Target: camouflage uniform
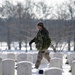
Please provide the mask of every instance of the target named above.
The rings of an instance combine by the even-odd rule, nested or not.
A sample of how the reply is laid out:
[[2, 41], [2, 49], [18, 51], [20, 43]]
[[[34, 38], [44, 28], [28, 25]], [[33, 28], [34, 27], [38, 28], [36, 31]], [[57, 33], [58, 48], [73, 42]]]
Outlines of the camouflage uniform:
[[45, 57], [48, 61], [49, 62], [50, 62], [49, 51], [47, 50], [51, 43], [51, 40], [49, 36], [49, 32], [45, 29], [47, 28], [43, 28], [40, 32], [39, 30], [36, 36], [33, 40], [31, 40], [30, 44], [33, 42], [35, 42], [37, 50], [39, 50], [36, 63], [35, 66], [35, 68], [38, 68], [40, 64], [43, 57]]

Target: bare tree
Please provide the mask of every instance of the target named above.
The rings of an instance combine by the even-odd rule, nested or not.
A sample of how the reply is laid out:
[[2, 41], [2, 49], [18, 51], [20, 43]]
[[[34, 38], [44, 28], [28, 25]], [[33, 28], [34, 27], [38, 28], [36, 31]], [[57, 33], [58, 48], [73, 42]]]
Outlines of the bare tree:
[[45, 19], [50, 18], [52, 10], [52, 6], [46, 6], [48, 5], [43, 2], [45, 1], [41, 1], [39, 2], [36, 4], [37, 3], [34, 4], [36, 9], [35, 8], [36, 15], [37, 13], [37, 18], [40, 19]]
[[[71, 26], [73, 26], [73, 28], [75, 28], [75, 26], [73, 22], [74, 22], [73, 19], [74, 21], [75, 13], [75, 1], [74, 0], [70, 0], [68, 5], [68, 9], [70, 17], [71, 22]], [[72, 30], [74, 30], [74, 52], [75, 50], [75, 29]], [[70, 35], [70, 34], [69, 33], [69, 35]]]
[[[13, 13], [14, 10], [13, 5], [10, 1], [4, 1], [6, 2], [2, 5], [1, 10], [2, 14], [1, 12], [2, 17], [4, 17], [8, 18], [13, 17], [14, 14]], [[10, 34], [10, 26], [6, 21], [5, 23], [7, 26], [7, 39], [8, 49], [11, 49], [10, 43], [11, 45], [11, 41], [10, 37], [11, 39]]]
[[[67, 22], [67, 20], [70, 20], [69, 24], [70, 23], [70, 25], [67, 25], [67, 29], [64, 32], [62, 32], [62, 35], [67, 35], [67, 42], [68, 42], [68, 50], [70, 50], [70, 41], [71, 41], [71, 34], [73, 34], [73, 32], [71, 30], [74, 27], [73, 25], [75, 24], [73, 23], [74, 22], [73, 19], [74, 19], [74, 11], [75, 11], [75, 8], [74, 8], [74, 1], [73, 0], [70, 0], [69, 4], [67, 1], [66, 3], [62, 3], [62, 5], [60, 5], [59, 6], [57, 5], [56, 14], [53, 14], [53, 16], [55, 16], [55, 18], [57, 18], [58, 20], [64, 20], [65, 22]], [[59, 42], [55, 44], [58, 44], [61, 40], [62, 37], [61, 36], [57, 36], [60, 37], [59, 40], [58, 40]], [[60, 32], [59, 28], [60, 29], [58, 24], [58, 29], [54, 31], [57, 31]], [[64, 29], [65, 29], [66, 25], [64, 25]], [[60, 25], [61, 25], [61, 22], [60, 22]], [[58, 35], [59, 35], [59, 32]], [[70, 26], [71, 25], [71, 26]], [[74, 30], [74, 29], [73, 29]], [[66, 34], [65, 33], [66, 33]], [[64, 37], [65, 37], [65, 36]], [[56, 46], [57, 46], [57, 45]]]
[[[16, 10], [16, 16], [18, 19], [18, 23], [19, 33], [20, 35], [22, 30], [22, 26], [21, 23], [22, 25], [22, 21], [23, 11], [24, 9], [21, 3], [17, 3]], [[20, 36], [19, 41], [19, 49], [21, 50], [22, 38], [21, 34]]]

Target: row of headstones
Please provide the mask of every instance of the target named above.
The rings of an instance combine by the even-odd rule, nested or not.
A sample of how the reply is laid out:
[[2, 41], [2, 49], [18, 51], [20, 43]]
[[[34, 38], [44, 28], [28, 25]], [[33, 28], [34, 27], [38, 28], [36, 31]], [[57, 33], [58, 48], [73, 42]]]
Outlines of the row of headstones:
[[[25, 55], [22, 54], [20, 58], [20, 56], [18, 56], [18, 61], [19, 59], [18, 63], [19, 61], [18, 65], [17, 63], [17, 75], [25, 75], [23, 74], [27, 75], [31, 75], [32, 74], [31, 69], [32, 69], [31, 66], [30, 62], [24, 61], [25, 59]], [[2, 67], [2, 75], [14, 75], [15, 65], [15, 61], [13, 60], [5, 60], [1, 63], [3, 64]], [[62, 67], [61, 63], [62, 65], [62, 59], [60, 58], [56, 58], [60, 55], [57, 55], [60, 53], [54, 55], [57, 57], [52, 59], [51, 58], [50, 67], [54, 67], [61, 68]], [[44, 72], [49, 71], [49, 69], [47, 70]], [[46, 75], [45, 72], [44, 74]], [[23, 57], [22, 58], [22, 56], [23, 56]], [[57, 62], [57, 63], [56, 64], [56, 62]], [[28, 64], [28, 65], [27, 66], [27, 64]], [[50, 68], [50, 70], [51, 70], [51, 69]], [[26, 70], [26, 71], [25, 72], [25, 70]], [[27, 70], [28, 70], [28, 71], [27, 72]], [[54, 69], [54, 71], [55, 71], [55, 70]], [[20, 61], [19, 63], [20, 60], [21, 62]]]
[[[56, 75], [55, 71], [56, 72], [57, 72], [58, 75], [60, 75], [60, 74], [61, 73], [62, 75], [62, 71], [61, 71], [62, 67], [62, 60], [63, 54], [59, 53], [55, 53], [53, 57], [50, 61], [50, 67], [49, 65], [50, 69], [46, 69], [44, 72], [44, 75], [47, 75], [46, 72], [49, 74], [50, 73], [51, 75]], [[25, 71], [24, 67], [25, 69], [24, 64], [22, 67], [22, 65], [19, 67], [23, 69], [23, 71], [19, 73], [22, 75], [26, 74], [25, 73]], [[60, 73], [59, 73], [58, 69], [60, 69], [61, 72]], [[50, 72], [51, 69], [52, 70], [51, 73]], [[53, 68], [53, 69], [50, 68], [54, 67]], [[22, 62], [22, 57], [21, 60]], [[47, 72], [48, 71], [49, 71], [49, 73]], [[23, 55], [23, 54], [22, 53], [22, 55]], [[35, 56], [34, 55], [34, 57], [35, 57]], [[18, 68], [17, 67], [17, 69], [18, 69]], [[53, 72], [52, 73], [52, 71], [53, 71]], [[53, 73], [55, 74], [52, 74]]]
[[[15, 61], [12, 59], [6, 59], [2, 61], [2, 58], [0, 58], [0, 75], [15, 75]], [[17, 65], [17, 75], [32, 75], [32, 64], [30, 62], [26, 61], [22, 61], [21, 63], [20, 61]]]
[[[15, 53], [4, 54], [0, 53], [0, 57], [3, 59], [10, 58], [18, 62], [21, 61], [25, 60], [23, 61], [27, 60], [25, 61], [31, 61], [29, 62], [35, 63], [37, 59], [37, 53], [26, 53], [14, 54]], [[50, 53], [50, 57], [52, 58], [57, 57], [58, 58], [62, 58], [62, 57], [61, 53]], [[46, 59], [44, 57], [43, 60], [42, 59], [41, 63], [48, 63]]]
[[[17, 75], [22, 75], [26, 74], [27, 75], [31, 75], [32, 73], [32, 67], [31, 69], [32, 65], [30, 62], [31, 62], [33, 61], [32, 54], [21, 53], [16, 55], [14, 53], [4, 54], [1, 53], [0, 58], [1, 56], [0, 67], [0, 75], [15, 75], [15, 60], [17, 60]], [[3, 62], [2, 60], [3, 58]], [[27, 61], [31, 61], [29, 62]]]
[[[37, 53], [21, 53], [16, 55], [12, 53], [8, 53], [10, 54], [7, 54], [7, 58], [10, 58], [14, 60], [17, 60], [17, 62], [24, 61], [29, 61], [33, 63], [35, 63], [37, 59]], [[61, 58], [62, 59], [63, 58], [63, 54], [58, 52], [59, 53], [50, 53], [50, 57], [53, 58], [57, 57], [55, 58]], [[49, 62], [44, 58], [43, 59], [41, 62], [41, 63], [46, 64]]]
[[[75, 75], [75, 53], [69, 53], [67, 56], [68, 61], [70, 66], [71, 66], [72, 71], [72, 75]], [[47, 75], [62, 75], [62, 69], [58, 68], [60, 67], [56, 68], [52, 67], [52, 68], [45, 70], [44, 74]], [[54, 55], [57, 57], [59, 57], [59, 52], [57, 56], [57, 54]], [[56, 64], [58, 65], [57, 62]], [[53, 63], [53, 65], [54, 65], [54, 64]]]
[[[23, 64], [25, 64], [25, 62], [21, 62], [19, 64], [21, 64], [20, 66], [17, 65], [17, 72], [19, 70], [20, 73], [21, 73], [21, 75], [22, 75], [22, 73], [24, 74], [25, 73], [25, 70], [26, 68], [24, 66]], [[56, 69], [57, 68], [51, 69], [51, 68], [45, 71], [45, 73], [43, 74], [48, 75], [48, 74], [54, 73], [54, 74], [51, 75], [54, 75], [55, 74], [55, 72], [58, 72], [56, 70], [58, 70], [58, 69]], [[10, 75], [10, 73], [12, 73], [11, 75], [14, 74], [9, 69], [13, 70], [10, 68], [5, 70], [3, 70], [3, 75], [4, 75], [4, 73], [5, 73], [5, 75], [7, 74], [7, 75]], [[74, 69], [75, 70], [75, 61], [73, 61], [71, 62], [71, 66], [72, 66], [72, 75], [75, 75]], [[9, 72], [4, 72], [4, 71], [8, 70]], [[52, 67], [51, 62], [52, 62], [52, 58], [50, 64]], [[56, 64], [55, 58], [53, 58]], [[58, 73], [60, 72], [61, 73], [60, 71], [62, 70], [61, 70], [57, 73], [59, 75]], [[22, 71], [22, 69], [24, 70], [24, 72]], [[54, 64], [52, 63], [55, 68]], [[21, 69], [22, 73], [20, 72]], [[25, 68], [25, 69], [23, 69], [23, 67]], [[31, 69], [30, 69], [30, 72], [31, 72]], [[31, 73], [27, 75], [30, 75]], [[3, 68], [4, 66], [2, 66]], [[24, 63], [22, 64], [22, 63]], [[20, 67], [18, 68], [18, 67]], [[51, 73], [50, 72], [51, 71]], [[72, 54], [73, 55], [73, 54]], [[70, 57], [71, 57], [71, 56]], [[21, 59], [22, 59], [22, 58]], [[8, 64], [9, 65], [9, 64]], [[11, 64], [10, 64], [11, 65]], [[7, 66], [8, 67], [8, 66]], [[22, 66], [23, 66], [23, 67]], [[30, 66], [29, 66], [30, 67]], [[6, 68], [6, 67], [5, 68]], [[27, 68], [28, 68], [28, 67]], [[20, 68], [20, 69], [19, 68]], [[13, 69], [14, 70], [14, 69]], [[55, 69], [56, 69], [56, 70]], [[52, 70], [52, 71], [51, 71]], [[26, 71], [27, 72], [27, 71]], [[52, 71], [53, 71], [53, 72]], [[55, 72], [54, 72], [55, 71]], [[1, 73], [1, 72], [0, 72]], [[9, 73], [10, 72], [10, 73]], [[28, 72], [29, 73], [29, 72]], [[48, 73], [49, 72], [49, 73]], [[9, 74], [8, 73], [9, 73]], [[18, 75], [19, 75], [19, 74]], [[61, 74], [60, 74], [61, 75]]]
[[[30, 61], [31, 63], [35, 63], [37, 59], [37, 53], [32, 53], [34, 54], [30, 53], [21, 53], [17, 55], [13, 54], [14, 53], [10, 53], [4, 56], [3, 54], [2, 59], [3, 59], [10, 58], [14, 60], [15, 61], [16, 59], [17, 62], [24, 61]], [[63, 55], [62, 53], [50, 53], [51, 60], [54, 61], [56, 60], [53, 58], [60, 58], [59, 61], [61, 59], [62, 61]], [[41, 63], [46, 64], [48, 64], [48, 62], [44, 57], [42, 61], [41, 62]], [[4, 58], [4, 57], [5, 57], [6, 58]], [[51, 62], [50, 61], [50, 63], [51, 63]]]
[[0, 57], [0, 58], [4, 59], [3, 60], [8, 58], [13, 59], [13, 60], [18, 62], [23, 61], [28, 61], [33, 62], [33, 55], [30, 53], [27, 54], [27, 53], [13, 54], [15, 53], [3, 54], [1, 52]]
[[[56, 53], [54, 54], [54, 57], [56, 57], [56, 58], [52, 58], [50, 63], [50, 67], [53, 67], [54, 66], [54, 67], [61, 67], [59, 66], [59, 63], [61, 63], [59, 60], [62, 60], [62, 59], [58, 59], [62, 57], [61, 55], [62, 55], [61, 53]], [[21, 61], [24, 60], [21, 58]], [[56, 63], [56, 62], [59, 62], [59, 63]], [[62, 65], [60, 64], [60, 65]], [[53, 62], [52, 62], [53, 61]], [[55, 62], [55, 63], [54, 62]]]
[[[2, 75], [15, 75], [15, 61], [11, 59], [7, 59], [7, 60], [2, 61]], [[32, 75], [32, 64], [30, 62], [26, 61], [21, 61], [23, 62], [19, 62], [17, 65], [17, 75]], [[53, 68], [50, 68], [44, 71], [44, 75], [57, 75], [55, 74], [60, 75], [62, 74], [62, 70], [60, 68], [59, 69], [57, 65], [57, 67], [53, 66], [51, 67]]]

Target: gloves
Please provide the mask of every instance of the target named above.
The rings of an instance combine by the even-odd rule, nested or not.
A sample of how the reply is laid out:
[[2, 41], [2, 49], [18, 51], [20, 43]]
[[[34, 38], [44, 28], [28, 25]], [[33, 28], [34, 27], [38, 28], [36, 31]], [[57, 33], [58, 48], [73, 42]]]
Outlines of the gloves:
[[30, 50], [32, 50], [31, 44], [34, 42], [35, 42], [35, 38], [29, 42]]

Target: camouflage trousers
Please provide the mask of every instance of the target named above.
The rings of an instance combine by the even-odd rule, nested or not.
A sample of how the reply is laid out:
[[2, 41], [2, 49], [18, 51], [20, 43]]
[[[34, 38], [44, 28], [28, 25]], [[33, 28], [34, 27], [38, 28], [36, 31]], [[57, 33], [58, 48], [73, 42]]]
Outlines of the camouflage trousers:
[[43, 58], [43, 57], [47, 59], [48, 62], [50, 62], [49, 51], [47, 50], [45, 51], [39, 51], [38, 53], [37, 60], [35, 64], [35, 68], [39, 68], [41, 61]]

